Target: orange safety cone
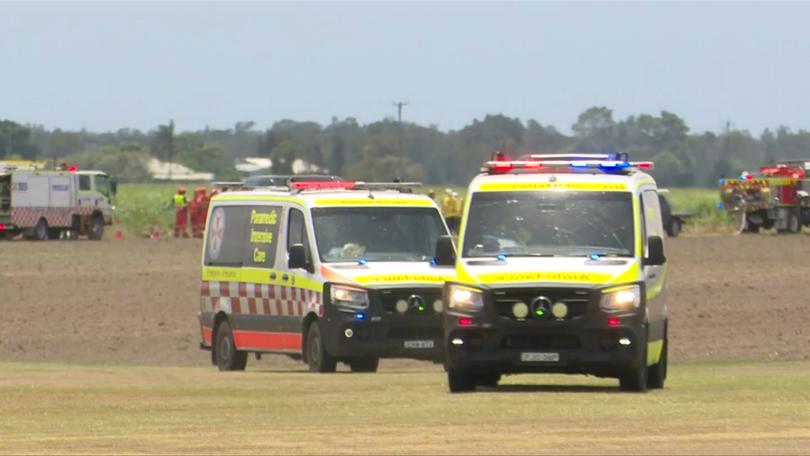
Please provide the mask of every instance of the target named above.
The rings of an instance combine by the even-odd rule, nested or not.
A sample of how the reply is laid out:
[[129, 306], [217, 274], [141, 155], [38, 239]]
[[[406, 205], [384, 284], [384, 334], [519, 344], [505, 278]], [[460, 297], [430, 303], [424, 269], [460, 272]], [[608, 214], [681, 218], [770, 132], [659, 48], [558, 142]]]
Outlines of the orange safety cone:
[[160, 239], [160, 222], [157, 220], [152, 221], [151, 232], [150, 238], [155, 239]]

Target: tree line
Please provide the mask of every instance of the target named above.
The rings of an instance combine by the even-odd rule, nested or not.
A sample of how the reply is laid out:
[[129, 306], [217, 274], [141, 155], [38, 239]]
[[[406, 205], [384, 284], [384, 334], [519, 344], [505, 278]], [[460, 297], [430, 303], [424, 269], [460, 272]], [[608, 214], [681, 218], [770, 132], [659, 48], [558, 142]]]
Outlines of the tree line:
[[334, 119], [327, 125], [305, 121], [281, 120], [265, 131], [258, 129], [253, 121], [235, 123], [233, 128], [177, 132], [172, 121], [148, 131], [124, 128], [114, 132], [67, 131], [0, 120], [0, 158], [34, 159], [73, 163], [85, 168], [101, 169], [117, 176], [122, 181], [141, 182], [150, 180], [144, 164], [149, 158], [178, 162], [198, 171], [215, 173], [218, 179], [238, 179], [242, 177], [234, 168], [235, 160], [250, 156], [271, 157], [274, 164], [273, 173], [290, 174], [294, 160], [301, 159], [324, 171], [354, 179], [386, 181], [396, 178], [421, 181], [431, 184], [466, 184], [492, 152], [501, 151], [514, 157], [533, 152], [628, 152], [633, 160], [652, 160], [656, 162], [653, 173], [661, 186], [686, 187], [714, 187], [718, 178], [736, 175], [782, 158], [810, 158], [810, 131], [780, 127], [774, 130], [766, 129], [757, 136], [748, 131], [728, 128], [721, 132], [691, 132], [685, 121], [674, 113], [644, 114], [616, 120], [611, 109], [593, 106], [581, 113], [571, 127], [571, 134], [563, 133], [553, 126], [500, 115], [489, 115], [458, 130], [442, 131], [436, 126], [387, 119], [363, 125], [353, 118]]

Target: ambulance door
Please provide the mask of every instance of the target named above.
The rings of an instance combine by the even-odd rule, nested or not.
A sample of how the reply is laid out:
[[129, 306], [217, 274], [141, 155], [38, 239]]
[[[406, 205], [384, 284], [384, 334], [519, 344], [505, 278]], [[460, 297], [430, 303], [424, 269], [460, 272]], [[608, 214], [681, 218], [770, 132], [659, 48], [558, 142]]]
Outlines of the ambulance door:
[[278, 255], [280, 239], [284, 224], [283, 216], [285, 209], [285, 203], [270, 201], [265, 203], [251, 203], [243, 216], [247, 224], [246, 241], [243, 245], [242, 278], [239, 289], [241, 319], [239, 332], [234, 331], [234, 339], [238, 348], [251, 351], [286, 352], [290, 330], [285, 318], [286, 310], [284, 303], [283, 281], [278, 269]]
[[[664, 331], [664, 323], [666, 316], [666, 294], [665, 283], [666, 265], [654, 266], [646, 265], [643, 272], [646, 286], [647, 308], [647, 315], [649, 326], [650, 342], [662, 340]], [[647, 189], [642, 191], [641, 200], [643, 231], [644, 235], [642, 240], [645, 258], [648, 250], [648, 236], [658, 236], [665, 239], [658, 194], [655, 189]]]
[[[308, 228], [310, 224], [306, 212], [302, 207], [295, 204], [290, 204], [287, 210], [287, 228], [284, 234], [284, 248], [280, 260], [279, 268], [287, 278], [289, 303], [293, 311], [290, 316], [290, 323], [301, 336], [303, 320], [310, 311], [320, 312], [321, 290], [315, 272], [315, 262], [313, 257], [311, 237]], [[307, 267], [291, 269], [288, 264], [290, 247], [297, 244], [303, 245], [306, 253]], [[292, 350], [302, 351], [302, 346], [300, 336], [295, 345], [288, 347]]]

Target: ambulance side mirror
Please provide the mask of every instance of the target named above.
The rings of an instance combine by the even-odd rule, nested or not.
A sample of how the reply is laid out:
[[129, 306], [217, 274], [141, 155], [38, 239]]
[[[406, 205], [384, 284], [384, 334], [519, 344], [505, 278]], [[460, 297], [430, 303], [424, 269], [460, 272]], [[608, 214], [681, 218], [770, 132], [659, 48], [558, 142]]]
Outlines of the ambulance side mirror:
[[664, 251], [663, 239], [659, 236], [650, 236], [648, 239], [648, 252], [646, 258], [644, 258], [644, 266], [660, 266], [666, 264], [666, 259]]
[[448, 235], [444, 235], [437, 238], [434, 261], [437, 266], [453, 266], [456, 261], [456, 252], [452, 237]]
[[114, 178], [112, 178], [109, 183], [110, 185], [110, 191], [112, 196], [115, 196], [117, 193], [117, 180]]
[[289, 251], [288, 268], [292, 270], [293, 269], [304, 269], [309, 270], [310, 266], [307, 261], [306, 255], [306, 251], [303, 244], [295, 244], [290, 247]]

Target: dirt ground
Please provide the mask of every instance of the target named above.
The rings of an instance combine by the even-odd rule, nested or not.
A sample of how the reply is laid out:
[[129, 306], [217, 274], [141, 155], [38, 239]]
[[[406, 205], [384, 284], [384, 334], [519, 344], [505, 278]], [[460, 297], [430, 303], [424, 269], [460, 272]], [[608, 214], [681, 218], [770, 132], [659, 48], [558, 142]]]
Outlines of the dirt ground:
[[[200, 241], [190, 240], [107, 240], [103, 241], [0, 242], [0, 309], [4, 323], [0, 329], [0, 361], [35, 361], [153, 365], [205, 365], [210, 355], [198, 349], [199, 332], [196, 318], [198, 307]], [[669, 291], [671, 359], [675, 361], [720, 360], [810, 360], [810, 303], [807, 293], [810, 270], [810, 239], [807, 235], [789, 236], [761, 235], [670, 238], [667, 246]], [[298, 366], [285, 357], [265, 357], [261, 365]], [[413, 362], [391, 361], [383, 366], [405, 366]]]

